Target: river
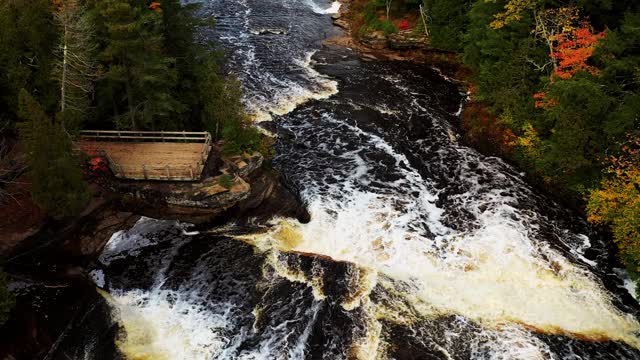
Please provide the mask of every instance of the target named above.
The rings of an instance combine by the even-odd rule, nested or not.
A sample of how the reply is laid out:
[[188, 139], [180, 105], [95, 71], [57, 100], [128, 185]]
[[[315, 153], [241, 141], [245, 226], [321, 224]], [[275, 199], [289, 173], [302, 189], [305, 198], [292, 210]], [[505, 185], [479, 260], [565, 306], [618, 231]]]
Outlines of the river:
[[[200, 16], [216, 18], [217, 28], [199, 35], [204, 39], [216, 39], [228, 55], [228, 67], [243, 83], [247, 108], [262, 127], [277, 137], [275, 164], [306, 203], [312, 218], [308, 223], [276, 217], [267, 224], [254, 223], [257, 232], [235, 224], [196, 232], [187, 224], [142, 218], [132, 229], [113, 235], [92, 273], [123, 330], [117, 341], [118, 350], [131, 359], [640, 359], [639, 305], [630, 295], [611, 258], [609, 246], [590, 230], [585, 221], [525, 183], [523, 175], [496, 157], [486, 157], [460, 143], [456, 125], [465, 97], [456, 86], [425, 65], [362, 59], [351, 50], [321, 46], [323, 40], [337, 33], [329, 17], [339, 6], [326, 0], [205, 0]], [[91, 353], [100, 339], [88, 339], [85, 348], [86, 358], [95, 358]]]

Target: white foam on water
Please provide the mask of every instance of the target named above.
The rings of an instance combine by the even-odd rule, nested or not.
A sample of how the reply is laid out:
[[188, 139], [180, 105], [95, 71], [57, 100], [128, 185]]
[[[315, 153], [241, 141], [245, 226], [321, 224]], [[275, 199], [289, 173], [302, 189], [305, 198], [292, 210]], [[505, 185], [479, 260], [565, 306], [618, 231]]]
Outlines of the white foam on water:
[[617, 268], [613, 269], [614, 273], [623, 281], [623, 287], [634, 299], [639, 300], [638, 298], [637, 291], [637, 283], [633, 280], [630, 277], [628, 273], [625, 269]]
[[264, 84], [273, 84], [275, 89], [287, 89], [278, 91], [276, 96], [272, 98], [265, 98], [259, 95], [250, 96], [246, 101], [249, 113], [255, 122], [272, 121], [272, 115], [284, 115], [291, 112], [301, 105], [312, 100], [319, 100], [328, 98], [338, 93], [338, 81], [332, 80], [316, 71], [312, 66], [312, 57], [316, 51], [311, 51], [306, 53], [305, 58], [300, 60], [295, 60], [292, 62], [306, 74], [307, 79], [311, 81], [311, 84], [303, 85], [287, 79], [280, 79], [269, 73], [260, 74], [261, 79], [260, 82]]
[[[437, 196], [427, 180], [409, 166], [403, 155], [395, 153], [391, 146], [375, 135], [367, 134], [352, 126], [352, 130], [370, 139], [362, 145], [384, 150], [397, 160], [394, 170], [403, 172], [403, 179], [393, 185], [415, 196], [389, 192], [379, 193], [360, 191], [357, 184], [367, 178], [368, 167], [363, 163], [350, 175], [321, 195], [308, 190], [303, 194], [308, 202], [312, 220], [307, 224], [301, 224], [294, 220], [278, 219], [272, 231], [252, 238], [259, 247], [319, 254], [374, 270], [411, 285], [417, 290], [405, 294], [408, 299], [414, 299], [427, 315], [459, 314], [492, 329], [511, 324], [553, 334], [572, 335], [598, 340], [607, 339], [622, 341], [639, 348], [640, 342], [637, 335], [640, 325], [632, 315], [623, 313], [613, 305], [609, 294], [597, 278], [586, 269], [574, 264], [547, 244], [534, 238], [539, 216], [513, 207], [514, 198], [502, 194], [502, 189], [482, 189], [477, 179], [470, 181], [469, 193], [455, 196], [477, 216], [477, 227], [464, 231], [451, 230], [440, 221], [443, 211], [435, 203]], [[281, 236], [283, 227], [288, 228], [287, 234], [296, 233], [297, 242], [292, 248], [290, 241], [283, 246]], [[420, 222], [425, 222], [432, 235], [426, 235], [420, 231]], [[342, 156], [353, 156], [353, 163], [358, 163], [358, 151]], [[491, 176], [506, 178], [497, 168]], [[584, 243], [583, 236], [571, 235]], [[397, 208], [399, 203], [405, 204], [404, 210]]]
[[333, 1], [330, 7], [328, 8], [323, 8], [318, 5], [313, 1], [315, 0], [305, 0], [305, 3], [310, 6], [313, 11], [318, 14], [334, 14], [338, 13], [341, 7], [341, 3], [338, 1]]
[[484, 330], [478, 337], [474, 338], [471, 344], [471, 359], [484, 360], [539, 360], [554, 359], [552, 352], [547, 345], [527, 331], [517, 326], [509, 325], [505, 325], [496, 330]]
[[[128, 359], [156, 359], [179, 360], [210, 359], [221, 353], [223, 349], [230, 340], [224, 336], [224, 330], [233, 319], [228, 318], [230, 311], [225, 312], [221, 315], [213, 313], [193, 299], [189, 299], [184, 293], [178, 291], [162, 290], [145, 291], [141, 290], [114, 291], [110, 294], [103, 295], [115, 310], [114, 315], [123, 327], [124, 333], [117, 342], [117, 346]], [[226, 304], [231, 308], [234, 304]]]

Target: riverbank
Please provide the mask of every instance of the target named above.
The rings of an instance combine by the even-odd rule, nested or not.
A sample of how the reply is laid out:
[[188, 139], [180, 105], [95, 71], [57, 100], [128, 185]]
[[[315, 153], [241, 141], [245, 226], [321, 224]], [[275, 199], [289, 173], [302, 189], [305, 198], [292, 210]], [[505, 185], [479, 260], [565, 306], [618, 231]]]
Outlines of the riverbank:
[[468, 86], [467, 80], [470, 75], [470, 69], [466, 68], [458, 59], [458, 55], [454, 52], [430, 47], [427, 37], [422, 34], [418, 34], [412, 29], [386, 35], [381, 31], [367, 32], [360, 35], [355, 28], [359, 25], [355, 19], [352, 6], [353, 0], [337, 0], [341, 5], [337, 13], [332, 14], [333, 25], [343, 30], [343, 34], [326, 39], [323, 44], [330, 46], [336, 46], [353, 49], [362, 55], [366, 59], [371, 59], [395, 61], [407, 61], [431, 66], [437, 69], [450, 80], [456, 82], [464, 88]]
[[[486, 157], [460, 143], [456, 129], [462, 97], [459, 88], [424, 65], [398, 61], [365, 61], [350, 50], [316, 47], [330, 20], [310, 4], [272, 0], [245, 3], [231, 0], [210, 3], [212, 14], [222, 27], [208, 38], [222, 40], [231, 50], [231, 68], [246, 75], [243, 83], [251, 100], [263, 100], [263, 94], [310, 94], [316, 96], [266, 125], [277, 137], [274, 165], [287, 179], [271, 187], [272, 171], [254, 172], [254, 180], [244, 179], [256, 192], [278, 194], [277, 186], [289, 184], [303, 194], [314, 216], [308, 223], [281, 219], [273, 226], [255, 231], [255, 224], [289, 206], [284, 196], [273, 196], [248, 212], [234, 206], [213, 220], [222, 224], [239, 218], [246, 226], [213, 227], [206, 223], [195, 227], [147, 218], [114, 237], [91, 274], [103, 291], [95, 302], [99, 311], [106, 300], [111, 307], [105, 314], [78, 312], [82, 315], [63, 339], [73, 340], [58, 347], [60, 358], [119, 358], [110, 352], [116, 335], [117, 347], [131, 358], [228, 359], [267, 357], [301, 359], [322, 355], [337, 358], [380, 358], [447, 357], [465, 359], [478, 355], [497, 358], [546, 357], [564, 358], [574, 356], [603, 359], [640, 358], [637, 348], [637, 305], [615, 277], [599, 238], [591, 234], [585, 223], [527, 185], [521, 174], [495, 157]], [[164, 197], [176, 190], [183, 194], [193, 190], [139, 187], [131, 188], [128, 204], [154, 209], [143, 200]], [[51, 281], [34, 291], [29, 304], [47, 299], [61, 283]], [[294, 30], [285, 34], [254, 35], [251, 25], [271, 28], [275, 25]], [[325, 97], [321, 84], [335, 84], [333, 95]], [[43, 344], [56, 344], [56, 334], [37, 339]], [[43, 309], [42, 319], [48, 316], [63, 300]], [[166, 199], [174, 205], [184, 204], [185, 199]], [[61, 322], [56, 333], [63, 333], [69, 326]], [[31, 345], [33, 328], [24, 328]], [[59, 311], [72, 320], [74, 311]], [[238, 180], [238, 194], [244, 193]], [[311, 61], [298, 62], [307, 55]], [[256, 185], [265, 176], [264, 186]]]
[[[427, 36], [417, 35], [414, 28], [386, 35], [381, 31], [363, 32], [356, 27], [363, 25], [357, 21], [358, 13], [366, 2], [350, 0], [338, 0], [341, 5], [338, 12], [332, 15], [333, 24], [343, 30], [343, 34], [324, 40], [326, 46], [336, 46], [351, 49], [359, 53], [363, 59], [395, 61], [403, 61], [432, 67], [448, 80], [458, 85], [461, 91], [467, 93], [467, 98], [461, 108], [457, 122], [453, 124], [459, 129], [464, 143], [488, 156], [496, 156], [524, 172], [529, 183], [544, 193], [552, 194], [560, 204], [571, 209], [581, 216], [587, 218], [585, 200], [571, 193], [524, 167], [516, 158], [517, 139], [513, 133], [491, 113], [488, 105], [477, 99], [475, 86], [472, 82], [473, 71], [461, 61], [459, 53], [432, 47]], [[608, 232], [604, 230], [604, 236], [611, 237]], [[354, 9], [354, 3], [360, 7]]]
[[[5, 340], [0, 345], [0, 357], [18, 359], [42, 358], [48, 354], [54, 354], [62, 335], [71, 328], [81, 327], [85, 318], [103, 319], [104, 331], [118, 332], [118, 327], [111, 320], [109, 307], [95, 291], [94, 283], [86, 269], [92, 266], [113, 234], [130, 228], [144, 216], [197, 224], [193, 230], [206, 229], [232, 221], [241, 224], [250, 220], [260, 223], [275, 216], [292, 217], [308, 222], [309, 216], [298, 195], [290, 191], [283, 178], [259, 153], [237, 156], [223, 156], [217, 146], [200, 183], [173, 183], [117, 180], [109, 173], [86, 171], [92, 197], [84, 210], [74, 219], [55, 220], [30, 202], [27, 178], [20, 178], [25, 188], [18, 203], [9, 202], [0, 208], [1, 213], [13, 214], [0, 220], [3, 236], [1, 256], [4, 260], [4, 269], [14, 281], [12, 288], [16, 296], [17, 304], [0, 333]], [[112, 354], [116, 354], [114, 344], [104, 344]], [[226, 184], [222, 177], [229, 178]], [[42, 304], [40, 298], [47, 298]]]

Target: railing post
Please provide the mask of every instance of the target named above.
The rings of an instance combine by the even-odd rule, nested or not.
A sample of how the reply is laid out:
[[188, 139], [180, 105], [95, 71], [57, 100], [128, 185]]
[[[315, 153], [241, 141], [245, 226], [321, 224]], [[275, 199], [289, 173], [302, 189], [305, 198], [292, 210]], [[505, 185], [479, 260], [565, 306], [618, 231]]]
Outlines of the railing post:
[[146, 167], [146, 164], [144, 164], [142, 165], [144, 178], [146, 181], [148, 178]]
[[194, 174], [193, 169], [191, 165], [189, 165], [189, 169], [191, 178], [193, 181], [194, 177]]
[[167, 180], [171, 179], [170, 178], [170, 170], [169, 165], [166, 165], [165, 170], [166, 168], [166, 172]]

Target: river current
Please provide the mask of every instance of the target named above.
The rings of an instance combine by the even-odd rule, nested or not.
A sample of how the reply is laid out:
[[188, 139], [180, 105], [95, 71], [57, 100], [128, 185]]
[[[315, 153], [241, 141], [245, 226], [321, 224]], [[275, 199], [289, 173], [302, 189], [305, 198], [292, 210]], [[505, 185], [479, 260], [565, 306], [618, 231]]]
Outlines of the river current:
[[[456, 86], [425, 65], [363, 59], [351, 50], [323, 46], [321, 41], [337, 33], [329, 17], [340, 5], [324, 0], [205, 0], [199, 15], [216, 20], [216, 29], [200, 34], [203, 40], [216, 39], [229, 57], [227, 67], [242, 81], [247, 109], [277, 140], [274, 166], [285, 175], [289, 186], [299, 192], [312, 217], [308, 224], [287, 218], [273, 218], [268, 224], [250, 223], [257, 233], [235, 224], [196, 232], [187, 224], [142, 218], [132, 229], [113, 234], [92, 274], [112, 309], [112, 318], [123, 328], [116, 342], [120, 353], [131, 359], [640, 359], [640, 325], [637, 318], [639, 308], [613, 264], [608, 245], [592, 233], [584, 221], [526, 184], [521, 174], [498, 158], [486, 157], [460, 143], [456, 125], [465, 97]], [[88, 339], [84, 358], [96, 358], [92, 341]]]

